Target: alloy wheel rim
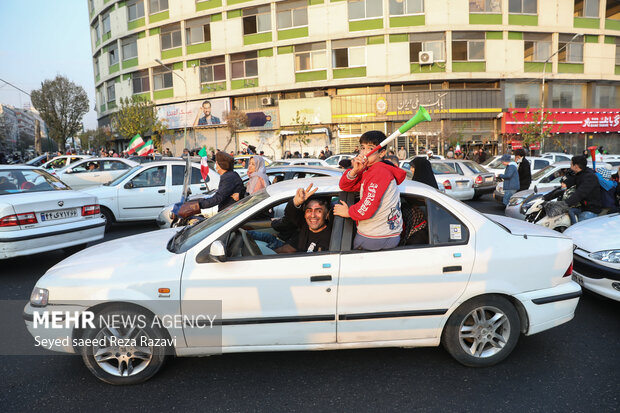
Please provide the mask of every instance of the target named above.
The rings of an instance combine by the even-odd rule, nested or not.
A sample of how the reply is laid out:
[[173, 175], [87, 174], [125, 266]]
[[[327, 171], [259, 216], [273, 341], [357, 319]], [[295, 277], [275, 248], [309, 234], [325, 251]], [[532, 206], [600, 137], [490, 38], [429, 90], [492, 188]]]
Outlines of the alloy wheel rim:
[[95, 338], [96, 342], [103, 344], [94, 346], [93, 356], [95, 361], [102, 370], [111, 375], [119, 377], [128, 377], [136, 375], [144, 370], [150, 365], [153, 355], [153, 348], [150, 346], [143, 346], [139, 344], [148, 342], [150, 338], [142, 329], [136, 327], [122, 328], [124, 329], [107, 326], [102, 328]]
[[475, 309], [468, 314], [463, 320], [459, 328], [459, 342], [463, 350], [468, 354], [477, 358], [488, 358], [500, 352], [507, 343], [510, 335], [511, 327], [508, 318], [500, 309], [490, 306], [483, 306]]

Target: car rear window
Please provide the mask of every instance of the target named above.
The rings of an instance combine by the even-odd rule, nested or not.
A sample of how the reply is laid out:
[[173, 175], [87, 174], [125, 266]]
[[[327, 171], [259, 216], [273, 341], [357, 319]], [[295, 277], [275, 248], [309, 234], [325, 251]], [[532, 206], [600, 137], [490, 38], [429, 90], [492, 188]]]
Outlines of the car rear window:
[[474, 173], [488, 173], [488, 172], [485, 168], [478, 164], [474, 162], [464, 162], [463, 164], [470, 170]]
[[56, 177], [40, 169], [2, 169], [0, 172], [0, 195], [28, 192], [40, 192], [58, 190], [69, 190], [70, 188]]
[[436, 162], [438, 163], [431, 163], [432, 170], [435, 175], [450, 174], [454, 174], [456, 173], [455, 169], [449, 166], [448, 164], [442, 163]]

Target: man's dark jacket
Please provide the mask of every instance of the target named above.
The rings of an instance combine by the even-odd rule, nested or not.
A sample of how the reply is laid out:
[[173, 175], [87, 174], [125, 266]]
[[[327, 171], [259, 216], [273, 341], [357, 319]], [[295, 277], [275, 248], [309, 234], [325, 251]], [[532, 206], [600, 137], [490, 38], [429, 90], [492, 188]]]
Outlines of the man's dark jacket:
[[231, 195], [238, 192], [241, 200], [245, 195], [245, 189], [242, 181], [239, 175], [233, 171], [228, 171], [221, 175], [218, 190], [213, 197], [201, 199], [199, 202], [201, 209], [209, 208], [218, 205], [218, 212], [235, 202]]
[[531, 177], [531, 173], [530, 164], [528, 160], [524, 157], [521, 161], [518, 170], [520, 187], [519, 185], [519, 191], [528, 190], [532, 180]]
[[597, 214], [601, 212], [602, 203], [601, 198], [601, 189], [597, 178], [592, 169], [588, 168], [579, 172], [574, 177], [576, 189], [565, 201], [569, 206], [575, 205], [581, 201], [581, 211], [589, 211]]

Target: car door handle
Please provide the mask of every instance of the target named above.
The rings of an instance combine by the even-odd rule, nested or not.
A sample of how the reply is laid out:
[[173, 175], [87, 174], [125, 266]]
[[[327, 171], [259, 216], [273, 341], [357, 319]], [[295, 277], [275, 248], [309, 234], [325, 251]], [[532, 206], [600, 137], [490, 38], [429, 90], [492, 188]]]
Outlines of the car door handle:
[[462, 271], [462, 266], [446, 266], [448, 267], [443, 267], [443, 273], [451, 272]]
[[330, 275], [319, 275], [315, 276], [311, 276], [310, 280], [311, 282], [330, 281], [332, 280], [332, 276]]
[[164, 193], [167, 191], [164, 189], [160, 189], [159, 188], [158, 193]]

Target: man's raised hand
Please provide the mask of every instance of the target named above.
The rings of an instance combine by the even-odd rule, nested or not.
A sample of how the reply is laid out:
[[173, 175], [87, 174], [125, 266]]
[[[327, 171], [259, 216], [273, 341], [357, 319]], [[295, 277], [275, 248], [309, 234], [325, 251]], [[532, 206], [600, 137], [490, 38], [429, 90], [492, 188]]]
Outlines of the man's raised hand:
[[313, 184], [311, 183], [306, 189], [302, 188], [298, 188], [296, 192], [296, 194], [293, 200], [295, 206], [298, 207], [315, 193], [318, 189], [318, 187], [313, 188]]

